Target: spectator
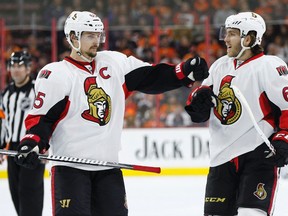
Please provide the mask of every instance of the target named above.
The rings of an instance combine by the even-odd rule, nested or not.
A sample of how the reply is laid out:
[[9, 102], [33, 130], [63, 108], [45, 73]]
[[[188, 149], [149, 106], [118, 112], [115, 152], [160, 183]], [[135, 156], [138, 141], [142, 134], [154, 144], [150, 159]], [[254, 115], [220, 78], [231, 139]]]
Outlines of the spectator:
[[216, 11], [213, 17], [213, 23], [215, 28], [218, 29], [225, 23], [226, 18], [231, 15], [236, 14], [236, 11], [234, 9], [233, 10], [229, 4], [229, 0], [221, 0], [220, 4], [220, 8], [216, 10]]
[[190, 8], [190, 3], [183, 1], [182, 1], [180, 5], [180, 9], [178, 10], [177, 11], [174, 18], [174, 23], [177, 25], [182, 25], [188, 28], [193, 28], [191, 27], [195, 26], [193, 25], [198, 23], [198, 16], [196, 12]]
[[44, 5], [43, 17], [43, 21], [46, 26], [51, 26], [52, 17], [53, 18], [55, 18], [57, 22], [61, 16], [65, 15], [65, 9], [63, 5], [63, 0], [51, 0], [53, 1], [48, 4], [46, 3], [48, 5]]
[[182, 105], [181, 104], [177, 104], [173, 111], [168, 113], [167, 117], [166, 118], [165, 125], [169, 127], [184, 127], [191, 126], [191, 121], [190, 117], [184, 109]]

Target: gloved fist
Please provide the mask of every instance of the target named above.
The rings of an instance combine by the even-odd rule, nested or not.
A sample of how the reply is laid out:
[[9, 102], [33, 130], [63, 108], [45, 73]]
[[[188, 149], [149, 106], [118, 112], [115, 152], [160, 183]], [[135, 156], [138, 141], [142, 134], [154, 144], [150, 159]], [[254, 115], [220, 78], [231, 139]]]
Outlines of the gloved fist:
[[202, 81], [206, 78], [207, 78], [209, 74], [208, 71], [208, 66], [204, 58], [202, 58], [198, 56], [197, 56], [193, 58], [190, 58], [184, 62], [183, 62], [179, 64], [175, 67], [177, 77], [181, 79], [183, 79], [184, 83], [188, 86], [190, 86], [190, 84], [196, 81]]
[[192, 121], [198, 123], [207, 121], [209, 119], [211, 110], [212, 107], [216, 106], [216, 96], [213, 92], [211, 88], [208, 86], [204, 86], [204, 85], [199, 87], [192, 91], [187, 100], [185, 108], [186, 112], [190, 115]]
[[40, 151], [39, 144], [40, 139], [38, 136], [29, 134], [25, 136], [24, 137], [17, 148], [18, 153], [15, 157], [14, 159], [17, 164], [26, 168], [33, 169], [34, 169], [37, 167], [40, 162], [38, 155]]
[[276, 151], [276, 153], [273, 157], [277, 167], [283, 167], [288, 164], [288, 131], [278, 131], [274, 136], [271, 143], [274, 147]]

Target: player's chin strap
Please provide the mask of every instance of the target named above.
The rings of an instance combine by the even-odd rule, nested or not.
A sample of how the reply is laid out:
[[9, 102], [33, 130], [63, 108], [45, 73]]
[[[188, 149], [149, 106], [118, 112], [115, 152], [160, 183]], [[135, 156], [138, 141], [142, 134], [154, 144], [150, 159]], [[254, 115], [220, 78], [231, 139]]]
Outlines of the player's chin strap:
[[93, 58], [91, 59], [86, 58], [81, 52], [80, 50], [81, 48], [81, 44], [79, 39], [78, 41], [79, 47], [78, 48], [74, 46], [70, 40], [67, 40], [70, 45], [77, 53], [85, 62], [87, 62], [91, 63], [93, 60]]
[[85, 61], [86, 61], [90, 63], [93, 61], [93, 58], [90, 60], [83, 55], [80, 51], [81, 50], [77, 51], [77, 54]]
[[250, 47], [244, 46], [244, 39], [246, 38], [241, 38], [241, 46], [242, 48], [238, 54], [238, 55], [234, 58], [238, 60], [242, 55], [244, 52], [245, 51], [252, 48], [253, 47], [258, 43], [256, 42]]

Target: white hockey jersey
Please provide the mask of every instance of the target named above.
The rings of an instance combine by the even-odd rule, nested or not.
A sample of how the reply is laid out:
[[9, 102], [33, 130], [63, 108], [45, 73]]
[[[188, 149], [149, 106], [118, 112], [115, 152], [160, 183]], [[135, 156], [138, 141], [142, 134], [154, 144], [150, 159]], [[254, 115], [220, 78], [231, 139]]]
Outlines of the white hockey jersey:
[[[45, 66], [38, 74], [35, 85], [36, 97], [34, 106], [25, 121], [28, 133], [37, 135], [46, 143], [50, 144], [50, 154], [62, 156], [74, 157], [114, 162], [118, 162], [118, 153], [121, 147], [121, 133], [123, 125], [125, 106], [125, 98], [134, 90], [152, 94], [161, 93], [169, 90], [178, 88], [183, 85], [181, 80], [177, 77], [174, 66], [166, 64], [161, 64], [153, 66], [139, 60], [134, 57], [128, 57], [120, 53], [111, 51], [99, 51], [93, 63], [85, 66], [69, 57], [66, 57], [63, 61], [51, 63]], [[99, 170], [106, 168], [86, 165], [77, 165], [69, 163], [60, 163], [54, 162], [54, 165], [62, 165], [75, 167], [86, 170]]]
[[[209, 71], [210, 75], [201, 85], [212, 86], [214, 94], [218, 96], [217, 105], [213, 110], [210, 115], [209, 129], [210, 133], [210, 158], [211, 166], [217, 166], [245, 153], [253, 150], [263, 142], [262, 139], [255, 129], [247, 111], [231, 87], [232, 85], [238, 87], [246, 99], [260, 128], [268, 138], [275, 132], [277, 125], [283, 129], [288, 129], [288, 75], [287, 65], [279, 57], [263, 55], [262, 53], [245, 61], [237, 67], [237, 61], [227, 56], [222, 57], [212, 64]], [[277, 115], [277, 111], [282, 116]]]

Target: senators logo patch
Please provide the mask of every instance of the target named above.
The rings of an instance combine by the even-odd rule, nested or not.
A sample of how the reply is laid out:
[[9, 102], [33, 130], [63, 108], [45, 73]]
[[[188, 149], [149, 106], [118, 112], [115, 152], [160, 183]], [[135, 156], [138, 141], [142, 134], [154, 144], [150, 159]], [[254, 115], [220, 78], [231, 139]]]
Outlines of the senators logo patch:
[[102, 88], [97, 86], [96, 79], [96, 77], [90, 77], [85, 80], [84, 85], [84, 89], [87, 96], [87, 100], [89, 108], [89, 109], [84, 111], [81, 116], [85, 119], [91, 121], [95, 122], [102, 126], [106, 125], [110, 120], [111, 114], [111, 99]]
[[48, 79], [48, 78], [52, 72], [53, 71], [47, 70], [41, 70], [39, 74], [38, 78], [43, 78]]
[[229, 86], [231, 86], [231, 82], [234, 77], [232, 76], [227, 76], [223, 78], [220, 86], [220, 90], [219, 94], [217, 98], [217, 105], [215, 109], [214, 107], [214, 113], [216, 117], [220, 120], [222, 125], [228, 125], [232, 124], [238, 120], [242, 112], [242, 109], [241, 104], [237, 97], [236, 97], [234, 92], [232, 88]]
[[263, 200], [267, 197], [267, 193], [264, 187], [266, 185], [262, 183], [259, 183], [256, 188], [256, 191], [253, 193], [258, 199]]

